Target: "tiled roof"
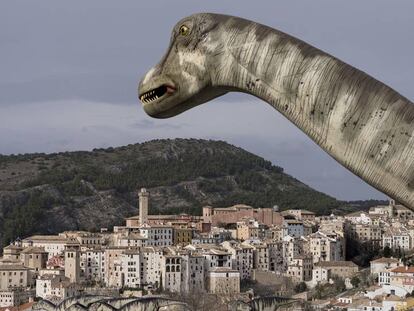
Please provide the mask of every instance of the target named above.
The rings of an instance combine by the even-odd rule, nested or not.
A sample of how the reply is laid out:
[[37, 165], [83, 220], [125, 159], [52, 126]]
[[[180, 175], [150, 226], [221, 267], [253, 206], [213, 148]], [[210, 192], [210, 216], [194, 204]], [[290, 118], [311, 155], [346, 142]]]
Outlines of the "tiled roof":
[[43, 247], [28, 247], [24, 249], [21, 253], [47, 253]]
[[414, 273], [414, 266], [409, 267], [407, 266], [400, 266], [402, 267], [398, 267], [391, 270], [391, 272], [396, 273]]
[[24, 239], [23, 241], [34, 241], [38, 242], [42, 241], [49, 242], [66, 242], [68, 238], [56, 235], [35, 235]]

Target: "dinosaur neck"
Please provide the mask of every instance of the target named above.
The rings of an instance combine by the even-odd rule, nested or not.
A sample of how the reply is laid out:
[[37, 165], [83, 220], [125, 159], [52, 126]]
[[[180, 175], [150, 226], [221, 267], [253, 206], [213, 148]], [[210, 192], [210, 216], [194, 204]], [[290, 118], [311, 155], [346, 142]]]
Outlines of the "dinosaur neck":
[[[389, 194], [409, 207], [414, 208], [414, 125], [414, 105], [389, 87], [358, 70], [297, 39], [263, 26], [253, 24], [249, 32], [244, 32], [228, 41], [225, 60], [221, 65], [216, 84], [234, 90], [249, 93], [266, 101], [291, 121], [339, 162], [376, 188]], [[405, 165], [401, 167], [400, 162], [404, 161]]]

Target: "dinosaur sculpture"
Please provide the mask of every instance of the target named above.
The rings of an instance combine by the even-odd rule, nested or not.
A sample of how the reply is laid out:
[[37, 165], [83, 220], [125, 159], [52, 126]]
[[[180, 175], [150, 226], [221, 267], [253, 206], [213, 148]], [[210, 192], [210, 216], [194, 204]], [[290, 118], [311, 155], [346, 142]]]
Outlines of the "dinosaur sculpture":
[[408, 207], [414, 210], [414, 104], [392, 89], [365, 73], [302, 41], [282, 32], [257, 23], [236, 17], [214, 14], [196, 14], [181, 20], [174, 28], [168, 51], [161, 61], [146, 74], [139, 86], [139, 97], [147, 114], [156, 118], [168, 118], [229, 92], [234, 91], [249, 93], [267, 102], [291, 121], [341, 164], [373, 186]]

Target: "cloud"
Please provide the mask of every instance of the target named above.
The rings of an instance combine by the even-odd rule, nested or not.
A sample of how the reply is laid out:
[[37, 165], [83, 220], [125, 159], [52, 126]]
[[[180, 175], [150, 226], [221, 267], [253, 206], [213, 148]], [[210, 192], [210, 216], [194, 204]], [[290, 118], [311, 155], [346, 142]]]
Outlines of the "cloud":
[[332, 159], [304, 134], [267, 104], [250, 96], [241, 96], [238, 101], [228, 101], [223, 97], [167, 120], [150, 119], [138, 105], [121, 105], [116, 103], [98, 102], [80, 99], [76, 99], [22, 104], [10, 106], [0, 106], [0, 153], [54, 152], [76, 150], [88, 150], [113, 146], [118, 146], [141, 142], [153, 139], [182, 137], [224, 140], [257, 154], [284, 168], [286, 172], [315, 188], [342, 199], [384, 198], [384, 196], [354, 176]]
[[185, 125], [174, 124], [164, 123], [158, 124], [151, 120], [146, 119], [142, 119], [138, 121], [131, 124], [130, 127], [134, 129], [147, 130], [160, 129], [164, 129], [169, 130], [173, 129], [175, 130], [182, 129]]

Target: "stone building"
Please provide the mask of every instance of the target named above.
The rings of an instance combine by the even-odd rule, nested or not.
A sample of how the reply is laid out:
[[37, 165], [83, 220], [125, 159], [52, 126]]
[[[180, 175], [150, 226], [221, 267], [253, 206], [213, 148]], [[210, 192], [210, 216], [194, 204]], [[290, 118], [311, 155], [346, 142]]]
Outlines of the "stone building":
[[39, 247], [43, 248], [48, 254], [48, 258], [58, 255], [63, 254], [65, 248], [70, 242], [68, 238], [63, 236], [57, 235], [35, 235], [22, 240], [22, 247], [24, 248], [33, 246], [34, 247]]
[[307, 221], [315, 221], [315, 213], [312, 212], [307, 210], [301, 209], [289, 209], [291, 210], [286, 210], [282, 212], [282, 215], [290, 215], [294, 217], [298, 220]]
[[23, 264], [23, 265], [36, 271], [46, 268], [46, 266], [48, 259], [48, 253], [41, 247], [28, 247], [21, 251], [20, 256], [20, 260]]
[[236, 270], [230, 269], [232, 268], [217, 267], [208, 272], [208, 282], [209, 286], [208, 287], [209, 293], [223, 295], [229, 295], [227, 296], [234, 295], [240, 293], [240, 273]]
[[19, 245], [11, 244], [3, 248], [3, 259], [7, 259], [17, 261], [20, 259], [20, 254], [23, 249], [23, 247]]
[[225, 208], [214, 208], [210, 206], [203, 207], [203, 222], [208, 223], [212, 223], [213, 227], [219, 224], [237, 223], [240, 219], [245, 218], [255, 219], [257, 221], [265, 225], [282, 224], [283, 218], [279, 212], [271, 208], [260, 208], [256, 209], [247, 205], [239, 204], [231, 207]]
[[316, 284], [320, 282], [326, 282], [330, 280], [333, 276], [339, 277], [344, 279], [346, 278], [350, 278], [356, 274], [359, 270], [359, 267], [351, 261], [326, 261], [320, 262], [315, 264], [313, 268], [312, 279], [313, 283]]
[[0, 264], [0, 290], [7, 290], [11, 288], [24, 288], [32, 285], [32, 278], [31, 274], [30, 269], [26, 267], [21, 264]]

